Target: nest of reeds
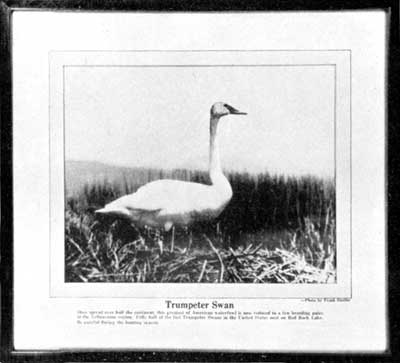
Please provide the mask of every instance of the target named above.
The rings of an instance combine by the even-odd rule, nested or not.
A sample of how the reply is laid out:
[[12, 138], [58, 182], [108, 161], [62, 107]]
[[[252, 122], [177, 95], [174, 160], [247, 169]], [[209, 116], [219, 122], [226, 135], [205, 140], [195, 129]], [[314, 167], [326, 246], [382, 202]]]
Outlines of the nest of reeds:
[[196, 249], [190, 252], [185, 249], [176, 248], [172, 251], [162, 251], [154, 245], [151, 249], [141, 239], [121, 246], [111, 241], [101, 245], [92, 236], [87, 243], [86, 252], [74, 242], [76, 250], [75, 258], [68, 261], [66, 273], [73, 277], [71, 281], [92, 282], [132, 282], [205, 283], [330, 283], [335, 282], [336, 275], [335, 270], [328, 258], [323, 268], [316, 267], [306, 261], [305, 257], [295, 252], [277, 248], [269, 250], [262, 245], [223, 249], [217, 249], [209, 238], [204, 234], [204, 239], [208, 242], [209, 248]]
[[324, 283], [335, 282], [335, 273], [327, 262], [326, 268], [320, 269], [306, 262], [305, 258], [291, 252], [280, 249], [268, 250], [261, 245], [254, 247], [250, 245], [246, 248], [240, 247], [235, 250], [231, 248], [227, 250], [217, 250], [208, 239], [211, 246], [211, 251], [193, 255], [176, 255], [173, 261], [160, 261], [160, 268], [163, 272], [161, 281], [170, 282], [243, 283]]

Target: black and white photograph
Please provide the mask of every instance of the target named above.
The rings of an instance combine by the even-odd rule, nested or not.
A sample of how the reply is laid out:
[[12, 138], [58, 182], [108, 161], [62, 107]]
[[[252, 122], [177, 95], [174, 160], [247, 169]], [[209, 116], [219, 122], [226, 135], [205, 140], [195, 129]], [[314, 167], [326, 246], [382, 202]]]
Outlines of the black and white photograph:
[[10, 157], [12, 204], [3, 210], [12, 212], [10, 240], [2, 246], [11, 271], [2, 281], [12, 290], [8, 308], [12, 317], [12, 332], [6, 346], [28, 360], [42, 349], [45, 359], [74, 360], [73, 352], [80, 351], [81, 360], [142, 360], [135, 352], [148, 352], [152, 359], [176, 361], [209, 352], [233, 359], [246, 352], [248, 360], [265, 360], [268, 354], [314, 354], [383, 353], [388, 349], [387, 262], [385, 182], [387, 31], [390, 16], [384, 11], [271, 12], [267, 11], [167, 11], [69, 11], [70, 2], [63, 10], [16, 11], [10, 19], [10, 80], [10, 122], [2, 125], [12, 142], [12, 149], [2, 148]]
[[205, 65], [158, 65], [150, 66], [76, 65], [63, 67], [63, 91], [65, 154], [65, 282], [264, 283], [301, 283], [328, 284], [336, 282], [335, 102], [336, 92], [336, 67], [328, 64]]

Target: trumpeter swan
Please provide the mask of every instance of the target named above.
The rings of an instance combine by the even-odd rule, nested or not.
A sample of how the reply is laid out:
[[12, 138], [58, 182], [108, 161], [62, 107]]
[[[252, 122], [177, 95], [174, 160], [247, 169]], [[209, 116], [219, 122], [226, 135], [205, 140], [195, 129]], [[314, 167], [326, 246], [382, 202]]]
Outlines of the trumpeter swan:
[[138, 189], [135, 193], [124, 196], [108, 204], [103, 208], [96, 211], [96, 213], [129, 219], [137, 227], [149, 227], [168, 231], [175, 225], [186, 227], [194, 222], [214, 219], [222, 212], [232, 197], [232, 190], [229, 182], [222, 172], [220, 161], [218, 142], [218, 124], [221, 117], [228, 115], [247, 115], [226, 103], [218, 102], [211, 107], [210, 114], [209, 172], [211, 181], [211, 185], [175, 180], [163, 179], [150, 182]]

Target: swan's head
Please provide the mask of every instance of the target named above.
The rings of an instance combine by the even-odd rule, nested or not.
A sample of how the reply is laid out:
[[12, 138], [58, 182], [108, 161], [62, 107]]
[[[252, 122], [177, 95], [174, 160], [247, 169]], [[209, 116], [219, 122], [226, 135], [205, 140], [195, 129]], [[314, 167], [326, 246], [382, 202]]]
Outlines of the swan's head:
[[231, 114], [234, 115], [245, 115], [248, 113], [242, 112], [227, 104], [222, 102], [218, 102], [212, 105], [210, 112], [212, 117], [217, 117], [217, 118]]

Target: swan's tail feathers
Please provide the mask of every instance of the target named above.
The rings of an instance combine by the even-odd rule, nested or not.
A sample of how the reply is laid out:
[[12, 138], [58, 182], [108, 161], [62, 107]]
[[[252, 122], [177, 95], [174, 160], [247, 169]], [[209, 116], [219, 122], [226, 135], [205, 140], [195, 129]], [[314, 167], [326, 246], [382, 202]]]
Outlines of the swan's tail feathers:
[[99, 205], [91, 205], [87, 207], [86, 210], [87, 212], [92, 213], [96, 213], [97, 210], [101, 208], [101, 206]]
[[108, 214], [108, 212], [106, 208], [103, 208], [93, 211], [97, 214]]
[[127, 209], [123, 208], [118, 208], [114, 207], [114, 208], [105, 206], [107, 207], [105, 207], [97, 210], [95, 212], [96, 215], [104, 215], [118, 217], [129, 217], [130, 215], [129, 211]]

